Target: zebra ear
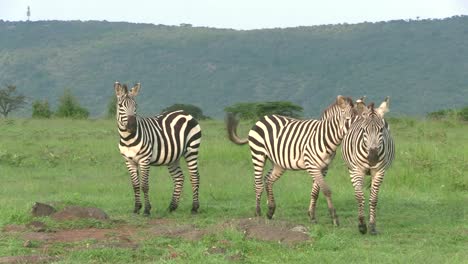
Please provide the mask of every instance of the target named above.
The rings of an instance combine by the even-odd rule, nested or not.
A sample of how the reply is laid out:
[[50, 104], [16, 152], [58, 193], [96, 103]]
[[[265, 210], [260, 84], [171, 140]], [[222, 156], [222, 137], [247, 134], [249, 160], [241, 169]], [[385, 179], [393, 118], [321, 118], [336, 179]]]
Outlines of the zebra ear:
[[381, 104], [377, 110], [377, 113], [383, 118], [385, 113], [389, 112], [389, 106], [390, 100], [388, 95], [383, 102]]
[[366, 96], [361, 97], [360, 99], [356, 100], [356, 110], [358, 115], [362, 115], [365, 111], [366, 110], [367, 110], [364, 100], [366, 99]]
[[117, 97], [120, 97], [127, 93], [127, 91], [126, 86], [122, 86], [119, 82], [115, 82], [114, 85], [115, 92]]
[[134, 97], [137, 96], [138, 93], [140, 89], [141, 85], [142, 84], [138, 83], [137, 84], [136, 83], [132, 89], [131, 88], [130, 95]]

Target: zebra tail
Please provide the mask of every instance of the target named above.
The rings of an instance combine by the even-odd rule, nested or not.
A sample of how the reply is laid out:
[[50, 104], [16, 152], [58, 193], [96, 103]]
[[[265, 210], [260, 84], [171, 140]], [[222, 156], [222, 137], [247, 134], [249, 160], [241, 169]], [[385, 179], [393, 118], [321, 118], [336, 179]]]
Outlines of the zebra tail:
[[247, 143], [248, 143], [248, 138], [243, 139], [238, 136], [237, 133], [237, 129], [239, 122], [239, 121], [235, 116], [235, 114], [231, 113], [227, 113], [226, 118], [226, 126], [229, 140], [238, 145], [243, 145]]

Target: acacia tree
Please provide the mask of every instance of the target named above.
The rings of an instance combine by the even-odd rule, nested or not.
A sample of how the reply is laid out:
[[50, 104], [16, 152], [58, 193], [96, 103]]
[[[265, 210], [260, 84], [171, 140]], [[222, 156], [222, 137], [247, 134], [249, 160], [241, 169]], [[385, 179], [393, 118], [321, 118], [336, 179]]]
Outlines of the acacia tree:
[[0, 114], [2, 114], [4, 118], [7, 118], [8, 114], [13, 111], [22, 107], [26, 104], [26, 98], [24, 95], [17, 93], [16, 88], [16, 86], [12, 85], [7, 85], [6, 88], [0, 89]]
[[190, 104], [174, 104], [170, 106], [163, 109], [162, 111], [165, 112], [171, 111], [182, 110], [191, 115], [196, 119], [199, 120], [211, 119], [209, 117], [204, 115], [202, 110], [200, 107]]
[[243, 119], [256, 119], [260, 118], [265, 115], [273, 114], [277, 114], [291, 117], [298, 118], [302, 116], [303, 108], [300, 106], [288, 101], [274, 101], [272, 102], [249, 102], [237, 103], [224, 109], [228, 113], [232, 113], [239, 116]]

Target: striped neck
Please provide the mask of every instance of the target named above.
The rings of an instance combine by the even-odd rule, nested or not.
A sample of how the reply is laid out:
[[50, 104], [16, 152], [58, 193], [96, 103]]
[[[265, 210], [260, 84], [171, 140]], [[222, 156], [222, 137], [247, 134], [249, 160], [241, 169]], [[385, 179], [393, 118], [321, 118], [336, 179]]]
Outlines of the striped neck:
[[326, 128], [325, 131], [326, 131], [322, 136], [321, 140], [326, 144], [327, 148], [332, 149], [330, 150], [335, 151], [336, 149], [341, 143], [346, 133], [345, 123], [343, 123], [347, 121], [343, 121], [342, 122], [341, 117], [337, 116], [334, 117], [327, 120], [323, 120], [324, 124]]

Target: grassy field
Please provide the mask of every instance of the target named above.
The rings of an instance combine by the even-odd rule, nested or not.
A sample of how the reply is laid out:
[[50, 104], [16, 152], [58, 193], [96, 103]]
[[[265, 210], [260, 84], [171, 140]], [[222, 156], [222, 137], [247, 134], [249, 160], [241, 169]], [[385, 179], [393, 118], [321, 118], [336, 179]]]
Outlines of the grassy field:
[[[41, 242], [25, 247], [23, 238], [19, 233], [0, 232], [0, 256], [14, 256], [44, 254], [58, 257], [58, 263], [144, 263], [148, 262], [169, 263], [221, 263], [225, 262], [268, 263], [468, 263], [468, 125], [451, 120], [439, 121], [424, 121], [404, 118], [389, 120], [397, 149], [395, 162], [386, 175], [379, 197], [377, 220], [378, 236], [362, 235], [357, 230], [357, 207], [352, 186], [340, 154], [336, 158], [327, 177], [341, 224], [338, 228], [332, 226], [323, 197], [319, 198], [317, 213], [319, 222], [316, 226], [309, 223], [307, 213], [312, 179], [304, 172], [286, 172], [275, 185], [277, 211], [272, 222], [286, 221], [307, 227], [310, 241], [292, 245], [246, 238], [242, 232], [234, 228], [226, 227], [195, 240], [187, 240], [182, 238], [146, 235], [136, 248], [114, 247], [93, 247], [94, 240], [86, 241], [86, 247], [80, 247], [80, 242], [51, 244], [44, 252]], [[60, 207], [75, 205], [99, 207], [108, 213], [112, 221], [101, 222], [88, 220], [56, 222], [48, 218], [40, 218], [52, 230], [87, 228], [111, 228], [124, 224], [131, 227], [145, 227], [150, 221], [167, 219], [178, 224], [191, 224], [198, 228], [213, 229], [230, 220], [252, 217], [254, 213], [253, 171], [247, 146], [235, 146], [226, 139], [223, 124], [219, 121], [202, 121], [203, 139], [200, 157], [201, 190], [199, 215], [191, 216], [191, 192], [188, 178], [178, 210], [171, 214], [167, 211], [172, 191], [172, 181], [165, 167], [153, 168], [150, 173], [150, 196], [153, 206], [151, 218], [132, 214], [133, 195], [127, 170], [117, 148], [118, 136], [113, 120], [44, 120], [14, 119], [0, 121], [0, 229], [10, 225], [25, 225], [34, 220], [30, 212], [35, 201], [55, 203]], [[251, 124], [243, 123], [240, 135], [244, 135]], [[210, 253], [213, 247], [225, 247], [221, 253]]]

